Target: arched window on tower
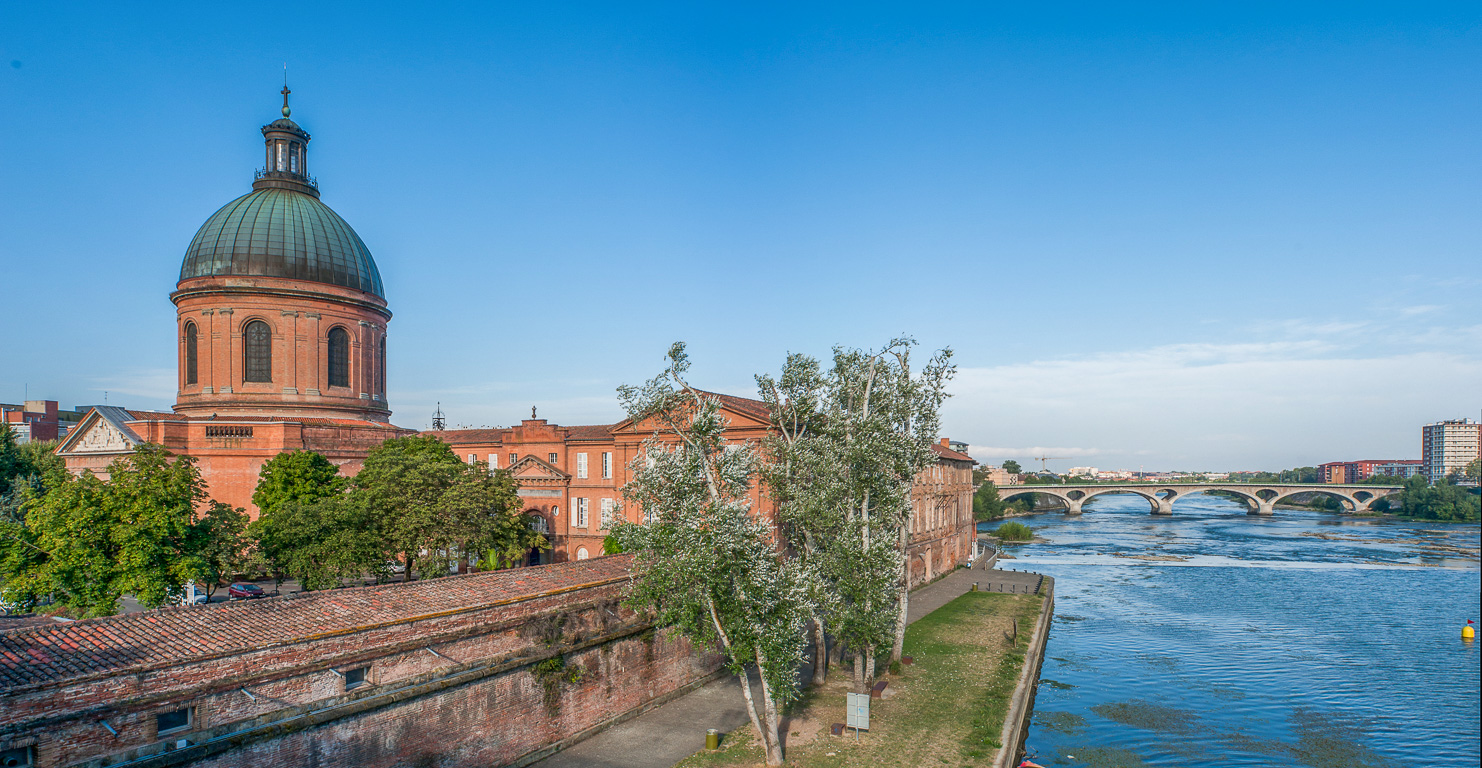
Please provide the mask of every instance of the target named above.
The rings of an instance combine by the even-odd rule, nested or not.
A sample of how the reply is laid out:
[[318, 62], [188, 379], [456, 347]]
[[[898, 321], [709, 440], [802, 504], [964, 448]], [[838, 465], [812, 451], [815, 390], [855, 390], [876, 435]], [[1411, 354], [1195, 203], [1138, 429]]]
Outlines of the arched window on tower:
[[197, 326], [192, 322], [187, 322], [185, 329], [185, 385], [195, 385], [198, 381], [198, 355], [197, 351], [198, 341], [198, 335]]
[[255, 320], [247, 324], [244, 333], [244, 382], [272, 382], [272, 353], [271, 330], [267, 324], [260, 320]]
[[386, 339], [383, 334], [379, 342], [379, 392], [386, 393]]
[[328, 334], [328, 382], [330, 387], [349, 387], [349, 334], [343, 327], [334, 327]]

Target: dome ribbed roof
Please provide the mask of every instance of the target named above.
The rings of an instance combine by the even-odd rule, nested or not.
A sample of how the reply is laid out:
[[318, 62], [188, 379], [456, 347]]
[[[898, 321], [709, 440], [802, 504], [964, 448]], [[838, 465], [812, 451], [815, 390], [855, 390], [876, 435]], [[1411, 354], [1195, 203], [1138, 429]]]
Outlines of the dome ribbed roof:
[[227, 275], [277, 277], [333, 284], [372, 293], [384, 299], [383, 286], [371, 253], [348, 223], [313, 196], [288, 189], [260, 188], [225, 205], [208, 219], [195, 236], [186, 253], [180, 273], [181, 282], [190, 278]]

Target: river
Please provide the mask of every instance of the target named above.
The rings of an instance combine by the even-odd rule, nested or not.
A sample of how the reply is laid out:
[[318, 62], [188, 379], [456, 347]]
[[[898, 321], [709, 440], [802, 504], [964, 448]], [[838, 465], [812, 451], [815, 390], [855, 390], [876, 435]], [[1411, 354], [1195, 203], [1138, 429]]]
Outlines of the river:
[[1479, 766], [1479, 644], [1459, 639], [1466, 619], [1479, 619], [1479, 526], [1353, 518], [1318, 512], [1279, 509], [1272, 518], [1249, 517], [1240, 503], [1200, 494], [1177, 500], [1172, 517], [1151, 516], [1147, 502], [1130, 494], [1096, 498], [1079, 517], [1051, 513], [1019, 518], [1045, 540], [1006, 548], [1017, 557], [998, 567], [1037, 571], [1056, 577], [1056, 612], [1027, 743], [1032, 759], [1046, 766], [1391, 766]]

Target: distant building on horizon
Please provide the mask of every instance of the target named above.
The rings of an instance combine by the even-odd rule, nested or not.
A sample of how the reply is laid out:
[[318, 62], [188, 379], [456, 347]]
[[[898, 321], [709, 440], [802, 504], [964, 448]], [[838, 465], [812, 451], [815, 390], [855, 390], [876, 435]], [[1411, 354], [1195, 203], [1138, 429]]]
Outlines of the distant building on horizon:
[[1318, 480], [1323, 483], [1346, 484], [1356, 483], [1375, 476], [1393, 476], [1408, 478], [1421, 472], [1422, 460], [1396, 459], [1371, 460], [1328, 462], [1318, 466]]
[[1482, 425], [1469, 419], [1459, 419], [1436, 422], [1422, 426], [1422, 471], [1433, 482], [1454, 472], [1464, 471], [1469, 463], [1479, 458], [1479, 450], [1482, 446]]
[[87, 408], [81, 407], [74, 410], [60, 410], [57, 401], [47, 400], [27, 400], [22, 404], [0, 403], [0, 422], [9, 424], [16, 436], [17, 443], [58, 440], [65, 436], [69, 430], [77, 424], [86, 413]]

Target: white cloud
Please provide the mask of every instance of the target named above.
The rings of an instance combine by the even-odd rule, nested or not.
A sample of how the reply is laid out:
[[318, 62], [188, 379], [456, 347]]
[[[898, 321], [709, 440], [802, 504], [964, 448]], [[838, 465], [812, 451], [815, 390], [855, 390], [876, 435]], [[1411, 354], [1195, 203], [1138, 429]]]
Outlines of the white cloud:
[[1096, 456], [1100, 464], [1149, 467], [1272, 468], [1342, 459], [1419, 457], [1419, 427], [1428, 421], [1475, 414], [1482, 403], [1482, 364], [1476, 346], [1394, 354], [1360, 355], [1316, 339], [1303, 341], [1226, 344], [1180, 344], [1090, 356], [961, 369], [943, 414], [947, 432], [974, 445], [1083, 446], [1078, 448], [983, 449], [984, 457], [1026, 459], [1029, 454], [1073, 457]]

